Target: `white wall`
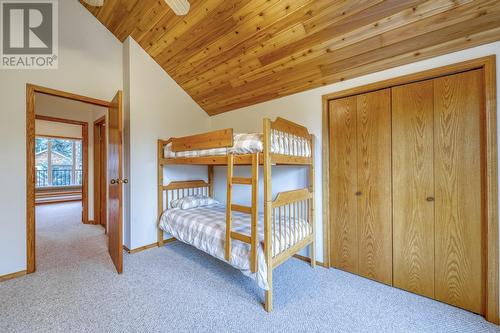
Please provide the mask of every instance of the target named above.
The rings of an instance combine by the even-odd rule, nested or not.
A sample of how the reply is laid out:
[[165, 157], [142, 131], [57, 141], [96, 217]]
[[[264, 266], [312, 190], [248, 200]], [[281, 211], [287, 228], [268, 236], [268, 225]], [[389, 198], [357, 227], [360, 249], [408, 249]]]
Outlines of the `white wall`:
[[80, 139], [82, 138], [82, 126], [78, 125], [63, 123], [41, 120], [37, 119], [35, 125], [35, 132], [37, 136], [55, 136], [71, 138]]
[[[262, 132], [262, 119], [266, 117], [273, 119], [280, 116], [307, 126], [310, 131], [316, 135], [316, 202], [317, 245], [318, 260], [323, 261], [322, 204], [322, 191], [321, 186], [322, 170], [321, 166], [322, 158], [321, 154], [322, 148], [322, 95], [372, 83], [383, 80], [472, 59], [496, 54], [500, 58], [500, 41], [466, 50], [383, 71], [315, 89], [274, 100], [243, 108], [227, 113], [211, 117], [211, 128], [216, 129], [232, 127], [239, 132]], [[285, 190], [292, 186], [299, 186], [305, 183], [305, 179], [299, 177], [296, 181], [293, 176], [285, 177], [286, 170], [276, 172], [274, 167], [273, 172], [273, 192]], [[224, 170], [218, 170], [216, 174], [217, 185], [215, 195], [220, 200], [225, 200], [225, 189], [219, 181], [220, 177], [224, 177]], [[246, 197], [241, 193], [237, 196], [237, 200], [245, 201]], [[497, 66], [497, 75], [500, 79], [500, 66]], [[500, 89], [496, 95], [500, 97]]]
[[0, 251], [0, 275], [26, 270], [26, 186], [24, 180], [26, 176], [26, 95], [25, 83], [31, 83], [76, 93], [106, 100], [110, 100], [122, 86], [122, 44], [80, 4], [76, 0], [59, 2], [59, 70], [0, 70], [0, 141], [3, 142], [0, 169], [0, 185], [4, 190], [0, 191]]
[[[125, 194], [130, 196], [130, 212], [126, 212], [124, 237], [126, 246], [131, 249], [156, 242], [157, 232], [157, 139], [166, 139], [173, 136], [181, 136], [209, 130], [209, 118], [203, 110], [197, 105], [133, 39], [129, 38], [124, 44], [124, 76], [130, 79], [125, 83], [125, 90], [128, 94], [125, 103], [125, 142], [129, 142], [129, 147], [125, 152], [125, 160], [130, 159], [129, 166], [125, 168], [125, 173], [129, 180], [128, 188]], [[198, 179], [207, 167], [195, 168], [181, 168], [169, 167], [165, 169], [166, 183], [174, 179]], [[188, 170], [196, 170], [199, 172], [192, 172]]]
[[[35, 98], [35, 114], [53, 117], [79, 121], [87, 123], [88, 151], [88, 218], [90, 221], [94, 220], [94, 171], [93, 124], [95, 120], [107, 115], [108, 109], [103, 107], [53, 96], [36, 93]], [[72, 126], [78, 128], [80, 133], [78, 137], [82, 136], [81, 126], [54, 122], [41, 122], [37, 120], [35, 128], [36, 134], [40, 129], [37, 127], [44, 123], [55, 124], [59, 126]]]

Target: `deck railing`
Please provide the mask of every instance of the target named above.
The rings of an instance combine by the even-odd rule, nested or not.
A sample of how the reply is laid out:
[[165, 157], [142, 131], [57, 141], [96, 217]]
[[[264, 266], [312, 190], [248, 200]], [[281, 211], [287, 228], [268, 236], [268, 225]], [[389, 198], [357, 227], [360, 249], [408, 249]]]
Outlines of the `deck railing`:
[[74, 175], [72, 169], [60, 169], [56, 170], [52, 170], [51, 175], [51, 179], [49, 179], [49, 170], [36, 170], [36, 176], [35, 181], [36, 187], [59, 186], [63, 186], [82, 185], [83, 173], [81, 169], [74, 170]]

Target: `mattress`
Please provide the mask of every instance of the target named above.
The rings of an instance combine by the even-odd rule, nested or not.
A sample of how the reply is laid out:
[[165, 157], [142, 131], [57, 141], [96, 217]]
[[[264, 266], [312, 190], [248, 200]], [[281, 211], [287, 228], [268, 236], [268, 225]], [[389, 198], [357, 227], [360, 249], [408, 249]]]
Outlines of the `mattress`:
[[[179, 208], [169, 209], [164, 212], [160, 219], [159, 227], [177, 239], [226, 262], [225, 257], [226, 211], [226, 206], [219, 204], [183, 210]], [[259, 224], [258, 230], [259, 244], [257, 253], [258, 263], [257, 272], [252, 273], [250, 269], [250, 245], [241, 241], [232, 239], [232, 256], [229, 264], [238, 269], [245, 275], [255, 280], [260, 288], [268, 290], [269, 286], [267, 280], [267, 269], [263, 245], [264, 232], [263, 227], [263, 214], [261, 213], [258, 220]], [[292, 228], [288, 228], [287, 232], [273, 232], [274, 238], [273, 255], [295, 244], [312, 233], [310, 225], [302, 219], [297, 219], [288, 225], [295, 226], [296, 231]], [[232, 231], [250, 235], [251, 231], [250, 215], [238, 212], [232, 212]]]
[[[174, 152], [172, 150], [172, 143], [165, 145], [164, 150], [164, 158], [200, 157], [205, 156], [220, 156], [230, 154], [250, 154], [263, 152], [263, 135], [260, 133], [241, 133], [234, 135], [233, 146], [228, 148], [217, 148], [201, 150]], [[304, 138], [289, 135], [276, 131], [272, 131], [271, 140], [271, 153], [293, 156], [307, 157], [311, 157], [311, 150], [309, 141]]]

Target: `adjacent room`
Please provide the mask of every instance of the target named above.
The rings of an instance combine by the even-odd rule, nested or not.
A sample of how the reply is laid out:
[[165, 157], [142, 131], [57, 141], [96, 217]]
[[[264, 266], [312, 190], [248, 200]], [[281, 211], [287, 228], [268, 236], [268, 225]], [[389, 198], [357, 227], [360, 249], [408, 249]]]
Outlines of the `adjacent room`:
[[0, 0], [0, 130], [2, 156], [0, 166], [0, 332], [278, 332], [500, 332], [498, 125], [497, 108], [500, 47], [500, 1], [494, 0], [51, 0]]
[[[77, 262], [83, 263], [89, 254], [106, 248], [107, 241], [105, 236], [107, 215], [106, 205], [107, 201], [106, 150], [107, 146], [106, 127], [107, 109], [94, 105], [57, 96], [35, 93], [35, 176], [34, 180], [35, 194], [35, 234], [35, 255], [38, 271], [42, 272], [55, 267], [62, 268], [65, 264]], [[77, 248], [72, 244], [81, 244]]]

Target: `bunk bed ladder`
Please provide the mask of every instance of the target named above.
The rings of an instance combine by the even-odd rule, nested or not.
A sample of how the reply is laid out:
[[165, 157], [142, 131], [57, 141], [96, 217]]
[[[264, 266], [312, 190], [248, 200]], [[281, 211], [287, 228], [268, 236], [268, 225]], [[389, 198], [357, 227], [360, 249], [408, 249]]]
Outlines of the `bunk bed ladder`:
[[[257, 271], [258, 226], [258, 207], [257, 203], [258, 189], [258, 180], [259, 154], [252, 154], [252, 178], [235, 177], [233, 176], [234, 166], [234, 155], [229, 153], [227, 160], [227, 188], [226, 223], [225, 259], [229, 262], [231, 259], [231, 242], [233, 238], [243, 242], [250, 244], [251, 250], [250, 268], [253, 273]], [[232, 192], [233, 184], [246, 185], [250, 185], [252, 189], [252, 206], [247, 206], [238, 205], [232, 203]], [[251, 216], [251, 236], [232, 231], [232, 211], [236, 211], [252, 215]]]

